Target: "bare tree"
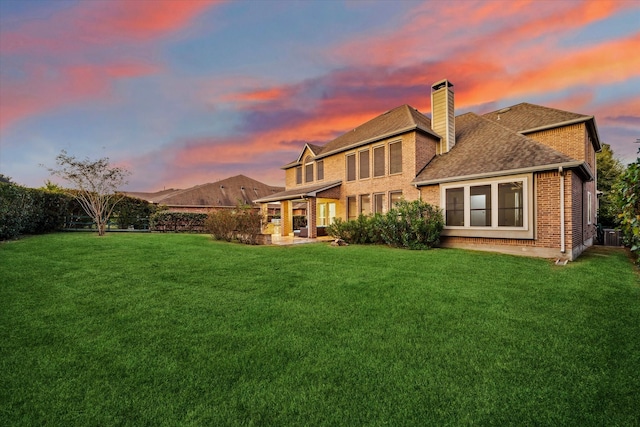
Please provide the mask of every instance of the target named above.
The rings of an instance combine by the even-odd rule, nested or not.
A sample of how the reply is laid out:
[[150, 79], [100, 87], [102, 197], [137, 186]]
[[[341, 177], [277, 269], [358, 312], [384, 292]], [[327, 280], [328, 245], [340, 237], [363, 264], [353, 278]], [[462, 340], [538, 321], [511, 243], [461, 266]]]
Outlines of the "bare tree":
[[126, 169], [110, 165], [108, 157], [92, 160], [88, 158], [81, 160], [69, 155], [64, 150], [56, 157], [57, 169], [48, 168], [50, 173], [63, 179], [73, 186], [73, 190], [65, 192], [77, 200], [84, 210], [93, 220], [97, 225], [99, 237], [105, 234], [106, 225], [116, 204], [125, 197], [123, 193], [118, 193], [118, 188], [127, 183], [126, 178], [130, 173]]

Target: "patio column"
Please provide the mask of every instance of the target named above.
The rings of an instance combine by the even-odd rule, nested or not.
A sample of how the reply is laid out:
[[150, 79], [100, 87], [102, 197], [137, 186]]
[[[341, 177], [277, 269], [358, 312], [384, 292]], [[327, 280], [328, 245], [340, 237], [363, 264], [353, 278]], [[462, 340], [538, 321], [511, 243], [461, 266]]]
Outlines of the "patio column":
[[285, 237], [290, 235], [293, 231], [292, 217], [291, 212], [291, 202], [287, 200], [288, 201], [281, 201], [281, 236]]
[[317, 202], [315, 197], [310, 197], [307, 201], [307, 216], [308, 238], [317, 238], [317, 223], [316, 214]]

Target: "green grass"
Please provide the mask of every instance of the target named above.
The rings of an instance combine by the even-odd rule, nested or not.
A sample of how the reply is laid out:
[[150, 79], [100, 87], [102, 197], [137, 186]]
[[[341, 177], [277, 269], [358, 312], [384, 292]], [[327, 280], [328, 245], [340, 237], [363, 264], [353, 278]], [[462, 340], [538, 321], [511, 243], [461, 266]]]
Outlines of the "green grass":
[[110, 426], [239, 425], [315, 426], [324, 425], [560, 425], [627, 426], [640, 424], [640, 282], [624, 251], [595, 249], [563, 268], [544, 260], [457, 250], [406, 251], [383, 247], [308, 245], [289, 247], [253, 247], [215, 242], [202, 235], [111, 234], [102, 239], [82, 232], [32, 237], [0, 245], [0, 425]]

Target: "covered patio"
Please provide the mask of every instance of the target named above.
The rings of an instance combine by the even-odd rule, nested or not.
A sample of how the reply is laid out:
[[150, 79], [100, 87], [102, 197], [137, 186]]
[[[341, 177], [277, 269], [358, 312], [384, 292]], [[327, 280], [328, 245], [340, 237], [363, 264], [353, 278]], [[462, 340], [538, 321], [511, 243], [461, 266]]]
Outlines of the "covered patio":
[[[294, 239], [317, 239], [319, 234], [319, 229], [329, 224], [336, 215], [336, 206], [339, 200], [342, 181], [334, 181], [318, 185], [297, 188], [274, 194], [254, 201], [261, 204], [263, 210], [271, 203], [280, 203], [281, 207], [281, 222], [278, 237], [285, 238], [289, 237], [294, 238], [293, 211], [293, 203], [297, 203], [302, 202], [306, 203], [306, 211], [307, 225], [305, 230], [300, 230], [299, 236]], [[318, 203], [319, 200], [323, 201], [327, 199], [330, 203]], [[276, 234], [272, 234], [272, 241], [276, 240]]]

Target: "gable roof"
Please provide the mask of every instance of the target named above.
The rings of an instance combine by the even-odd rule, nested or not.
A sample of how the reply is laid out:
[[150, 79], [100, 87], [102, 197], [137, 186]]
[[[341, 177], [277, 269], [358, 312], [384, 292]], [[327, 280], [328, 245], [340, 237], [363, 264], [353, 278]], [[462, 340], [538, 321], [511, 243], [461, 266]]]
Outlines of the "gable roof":
[[388, 111], [374, 118], [352, 130], [341, 135], [323, 146], [309, 144], [305, 144], [297, 161], [286, 164], [282, 168], [287, 169], [300, 164], [302, 154], [307, 147], [315, 154], [318, 160], [328, 156], [360, 146], [415, 130], [430, 134], [437, 138], [441, 138], [431, 128], [431, 123], [430, 119], [411, 106], [406, 104]]
[[456, 117], [456, 144], [449, 152], [436, 157], [418, 174], [413, 183], [417, 185], [424, 185], [436, 183], [544, 170], [556, 169], [560, 166], [567, 167], [580, 167], [584, 163], [575, 160], [543, 144], [533, 140], [487, 118], [470, 112]]
[[[156, 193], [126, 193], [129, 195], [142, 198], [153, 203], [171, 206], [210, 207], [233, 207], [240, 203], [255, 203], [255, 199], [268, 196], [284, 190], [284, 188], [271, 186], [243, 175], [238, 175], [215, 182], [204, 184], [181, 190], [164, 191]], [[139, 197], [144, 195], [148, 197]]]
[[524, 134], [580, 123], [586, 122], [594, 137], [593, 142], [595, 150], [599, 151], [601, 148], [598, 132], [596, 127], [594, 117], [543, 106], [527, 103], [522, 103], [485, 114], [482, 116], [499, 124], [519, 133]]

